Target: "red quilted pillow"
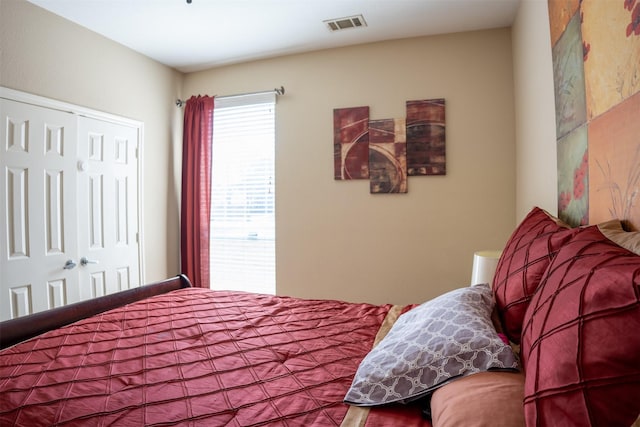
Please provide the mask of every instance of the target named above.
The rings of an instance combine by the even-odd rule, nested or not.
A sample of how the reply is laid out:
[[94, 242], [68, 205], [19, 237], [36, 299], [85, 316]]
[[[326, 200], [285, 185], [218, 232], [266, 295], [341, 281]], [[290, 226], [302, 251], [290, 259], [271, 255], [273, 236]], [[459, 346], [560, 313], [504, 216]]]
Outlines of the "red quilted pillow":
[[561, 248], [549, 266], [536, 293], [533, 297], [524, 319], [521, 350], [525, 372], [525, 418], [528, 426], [630, 426], [640, 413], [640, 256], [612, 242], [595, 226], [580, 229], [572, 239]]
[[535, 207], [524, 219], [512, 234], [505, 247], [496, 268], [493, 284], [494, 295], [497, 308], [505, 330], [505, 334], [515, 343], [519, 343], [524, 315], [532, 295], [538, 287], [542, 275], [560, 247], [574, 235], [577, 230], [570, 227], [540, 208]]

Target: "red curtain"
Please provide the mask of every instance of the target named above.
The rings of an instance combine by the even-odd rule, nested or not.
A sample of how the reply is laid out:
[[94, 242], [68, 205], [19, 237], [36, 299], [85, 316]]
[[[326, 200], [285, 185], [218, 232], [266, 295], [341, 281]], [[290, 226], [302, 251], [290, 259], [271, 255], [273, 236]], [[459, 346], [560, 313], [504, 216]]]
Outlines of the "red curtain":
[[186, 102], [184, 114], [182, 180], [181, 221], [181, 271], [189, 277], [194, 286], [210, 288], [210, 256], [209, 252], [210, 238], [210, 221], [211, 199], [210, 195], [211, 177], [211, 163], [214, 97], [206, 96], [193, 96]]

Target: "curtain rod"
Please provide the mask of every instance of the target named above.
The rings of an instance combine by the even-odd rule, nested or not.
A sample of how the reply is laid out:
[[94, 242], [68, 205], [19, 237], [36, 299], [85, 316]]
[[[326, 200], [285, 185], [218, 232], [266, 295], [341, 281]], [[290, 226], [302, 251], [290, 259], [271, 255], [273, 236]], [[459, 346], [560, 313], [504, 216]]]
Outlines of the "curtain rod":
[[[249, 96], [263, 94], [276, 92], [276, 95], [285, 95], [285, 89], [282, 85], [280, 88], [275, 88], [272, 90], [257, 92], [251, 92], [232, 95], [220, 96], [215, 96], [218, 98], [227, 98]], [[175, 101], [175, 105], [179, 107], [183, 107], [187, 101], [178, 99]]]

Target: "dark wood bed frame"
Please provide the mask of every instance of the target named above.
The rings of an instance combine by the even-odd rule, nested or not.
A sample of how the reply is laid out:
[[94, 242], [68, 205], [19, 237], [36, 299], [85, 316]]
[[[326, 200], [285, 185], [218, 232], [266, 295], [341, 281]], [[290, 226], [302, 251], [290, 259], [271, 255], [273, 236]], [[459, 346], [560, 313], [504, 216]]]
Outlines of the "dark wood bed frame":
[[8, 347], [51, 330], [74, 322], [133, 302], [181, 288], [193, 287], [190, 281], [184, 274], [178, 276], [131, 289], [76, 303], [0, 322], [0, 349]]

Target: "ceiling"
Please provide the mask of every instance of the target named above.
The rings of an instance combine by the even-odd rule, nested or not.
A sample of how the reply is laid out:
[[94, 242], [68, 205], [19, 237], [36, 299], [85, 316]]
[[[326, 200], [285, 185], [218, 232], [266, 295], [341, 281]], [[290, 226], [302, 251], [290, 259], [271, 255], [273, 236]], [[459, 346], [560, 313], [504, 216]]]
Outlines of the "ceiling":
[[[182, 72], [190, 72], [235, 63], [315, 50], [386, 40], [511, 26], [521, 0], [192, 0], [189, 5], [186, 0], [27, 0], [39, 6]], [[323, 21], [345, 17], [363, 15], [366, 26], [332, 32]]]

